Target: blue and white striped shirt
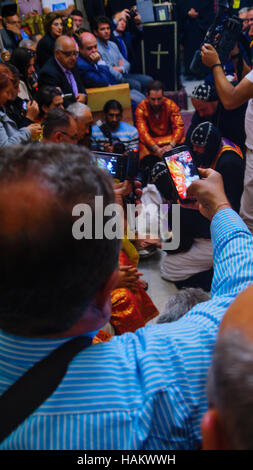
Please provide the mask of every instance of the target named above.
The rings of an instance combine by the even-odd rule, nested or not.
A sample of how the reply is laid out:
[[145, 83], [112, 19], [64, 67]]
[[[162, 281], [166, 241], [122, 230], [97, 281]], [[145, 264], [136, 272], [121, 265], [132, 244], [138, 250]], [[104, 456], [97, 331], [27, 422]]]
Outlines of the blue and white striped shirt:
[[[134, 149], [139, 150], [139, 135], [137, 129], [133, 126], [126, 122], [120, 121], [119, 128], [115, 131], [111, 131], [112, 138], [115, 140], [119, 140], [124, 144], [126, 152]], [[97, 150], [104, 151], [104, 144], [109, 143], [109, 139], [105, 136], [97, 125], [92, 126], [91, 145], [91, 150]]]
[[[94, 345], [79, 353], [72, 361], [64, 379], [48, 400], [2, 443], [1, 449], [81, 449], [156, 449], [194, 449], [199, 447], [201, 439], [200, 426], [201, 419], [207, 408], [206, 379], [219, 324], [227, 308], [239, 292], [246, 288], [253, 281], [253, 251], [252, 236], [246, 226], [234, 211], [226, 209], [216, 214], [211, 225], [214, 254], [214, 275], [211, 300], [196, 306], [177, 322], [167, 324], [151, 325], [139, 330], [134, 334], [129, 333], [113, 338], [110, 342]], [[17, 337], [1, 332], [0, 339], [0, 392], [4, 391], [22, 374], [36, 362], [66, 340], [23, 338]]]

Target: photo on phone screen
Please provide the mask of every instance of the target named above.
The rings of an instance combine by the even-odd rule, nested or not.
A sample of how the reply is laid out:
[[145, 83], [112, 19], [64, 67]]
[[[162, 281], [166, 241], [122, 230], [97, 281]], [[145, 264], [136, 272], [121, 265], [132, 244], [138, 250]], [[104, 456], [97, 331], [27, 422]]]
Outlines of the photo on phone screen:
[[105, 170], [114, 178], [118, 178], [118, 159], [116, 156], [106, 157], [100, 156], [96, 156], [96, 162], [98, 167]]
[[187, 195], [186, 195], [188, 187], [196, 180], [200, 178], [196, 167], [192, 159], [190, 151], [185, 147], [172, 150], [166, 154], [164, 154], [164, 160], [170, 173], [172, 179], [176, 188], [178, 195], [181, 200], [187, 200]]

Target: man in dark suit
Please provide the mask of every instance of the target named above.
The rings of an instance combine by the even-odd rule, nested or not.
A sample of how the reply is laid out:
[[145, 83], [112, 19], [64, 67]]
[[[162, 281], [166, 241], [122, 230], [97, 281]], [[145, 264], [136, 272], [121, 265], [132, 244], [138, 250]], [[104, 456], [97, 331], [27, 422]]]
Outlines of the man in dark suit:
[[79, 46], [80, 54], [77, 60], [77, 64], [79, 71], [80, 76], [84, 85], [88, 88], [97, 87], [102, 87], [110, 85], [113, 85], [118, 83], [114, 76], [110, 72], [109, 68], [102, 59], [97, 49], [97, 41], [96, 37], [92, 34], [88, 32], [84, 32], [79, 36], [78, 41]]
[[75, 42], [69, 36], [62, 36], [56, 40], [54, 57], [50, 58], [42, 68], [39, 73], [38, 83], [40, 87], [47, 85], [59, 86], [64, 94], [71, 94], [72, 96], [66, 99], [64, 103], [67, 106], [72, 103], [77, 101], [86, 104], [86, 97], [85, 90], [80, 77], [76, 63], [78, 53]]

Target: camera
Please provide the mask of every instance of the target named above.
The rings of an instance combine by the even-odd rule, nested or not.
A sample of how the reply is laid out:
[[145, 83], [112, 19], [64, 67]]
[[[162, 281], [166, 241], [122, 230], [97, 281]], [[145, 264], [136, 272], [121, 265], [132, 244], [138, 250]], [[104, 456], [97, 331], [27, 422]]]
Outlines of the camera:
[[101, 122], [100, 120], [96, 122], [96, 124], [99, 128], [105, 137], [108, 138], [109, 142], [110, 145], [113, 146], [113, 153], [118, 154], [122, 154], [126, 151], [124, 143], [119, 140], [121, 139], [114, 139], [111, 134], [111, 132], [109, 128], [106, 123]]
[[137, 13], [135, 9], [131, 8], [129, 11], [130, 18], [129, 19], [133, 20], [137, 15]]
[[139, 170], [139, 154], [137, 150], [131, 150], [124, 155], [115, 153], [100, 152], [94, 151], [92, 152], [96, 160], [97, 166], [105, 170], [115, 179], [122, 181], [128, 180], [133, 181], [137, 178]]
[[[233, 15], [233, 0], [218, 0], [216, 17], [214, 22], [208, 30], [202, 44], [211, 44], [216, 49], [222, 64], [224, 64], [229, 60], [229, 56], [239, 38], [242, 31], [242, 21], [237, 16]], [[197, 50], [194, 55], [190, 68], [191, 72], [196, 75], [207, 75], [211, 70], [203, 64], [201, 58], [201, 50]]]

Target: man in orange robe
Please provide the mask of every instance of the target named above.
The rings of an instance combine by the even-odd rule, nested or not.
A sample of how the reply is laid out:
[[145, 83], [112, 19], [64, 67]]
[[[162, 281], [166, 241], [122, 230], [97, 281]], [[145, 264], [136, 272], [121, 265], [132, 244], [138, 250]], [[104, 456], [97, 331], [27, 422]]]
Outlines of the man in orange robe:
[[145, 156], [146, 163], [149, 160], [155, 163], [160, 160], [165, 152], [184, 142], [184, 125], [179, 108], [174, 101], [163, 96], [163, 86], [161, 82], [157, 81], [153, 81], [146, 87], [147, 91], [146, 99], [139, 103], [136, 110], [136, 125], [139, 133], [140, 143], [140, 157], [142, 160]]

